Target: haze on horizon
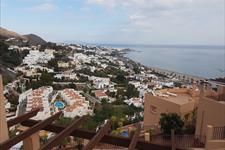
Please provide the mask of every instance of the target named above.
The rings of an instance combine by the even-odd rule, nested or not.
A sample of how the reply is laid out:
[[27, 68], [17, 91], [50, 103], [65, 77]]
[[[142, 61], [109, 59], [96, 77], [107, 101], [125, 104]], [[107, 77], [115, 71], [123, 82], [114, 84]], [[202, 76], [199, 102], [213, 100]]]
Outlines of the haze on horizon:
[[1, 27], [23, 34], [34, 33], [42, 37], [48, 41], [60, 42], [65, 41], [72, 41], [92, 43], [99, 43], [103, 44], [107, 43], [126, 44], [164, 44], [209, 45], [225, 45], [225, 0], [1, 0]]

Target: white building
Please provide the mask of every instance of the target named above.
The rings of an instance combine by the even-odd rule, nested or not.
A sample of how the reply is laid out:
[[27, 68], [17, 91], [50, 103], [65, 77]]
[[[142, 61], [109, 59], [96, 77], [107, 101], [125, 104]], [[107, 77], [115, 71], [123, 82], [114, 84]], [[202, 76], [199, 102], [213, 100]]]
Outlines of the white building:
[[13, 45], [9, 46], [8, 50], [18, 50], [20, 48], [16, 45]]
[[135, 88], [139, 88], [141, 84], [139, 81], [129, 81], [129, 84], [131, 84], [135, 86]]
[[78, 93], [80, 92], [73, 90], [75, 89], [65, 89], [61, 91], [60, 92], [61, 96], [63, 99], [67, 104], [67, 105], [64, 110], [64, 115], [65, 117], [69, 117], [74, 118], [76, 116], [80, 116], [86, 115], [92, 113], [92, 110], [89, 109], [89, 101], [86, 101], [84, 97], [83, 96]]
[[38, 50], [33, 50], [29, 51], [29, 54], [24, 58], [23, 63], [29, 65], [34, 65], [40, 63], [48, 63], [48, 61], [52, 59], [53, 58], [54, 58], [53, 52], [49, 50], [44, 51], [46, 52], [41, 52]]
[[103, 89], [109, 87], [110, 83], [110, 79], [108, 78], [104, 78], [92, 76], [88, 78], [90, 79], [89, 80], [93, 81], [94, 87], [97, 89]]
[[88, 56], [81, 53], [75, 53], [73, 59], [75, 61], [86, 63], [84, 62], [89, 63], [91, 62], [91, 60]]
[[77, 75], [74, 73], [66, 72], [62, 72], [64, 73], [54, 75], [54, 78], [60, 79], [64, 79], [62, 78], [73, 80], [78, 79]]
[[19, 99], [19, 102], [24, 100], [24, 97], [27, 101], [26, 110], [27, 112], [37, 108], [41, 108], [41, 109], [33, 119], [38, 120], [43, 120], [51, 116], [50, 108], [49, 97], [52, 92], [53, 92], [53, 88], [51, 87], [40, 87], [40, 88], [33, 90], [29, 90], [22, 94]]
[[143, 99], [139, 98], [133, 98], [123, 101], [129, 105], [133, 105], [132, 104], [136, 107], [143, 107]]
[[69, 62], [67, 62], [59, 61], [57, 65], [58, 65], [59, 68], [69, 68], [70, 65]]
[[167, 87], [174, 87], [174, 82], [172, 81], [163, 81], [155, 80], [157, 81], [152, 81], [152, 82], [157, 84], [158, 87], [166, 86]]

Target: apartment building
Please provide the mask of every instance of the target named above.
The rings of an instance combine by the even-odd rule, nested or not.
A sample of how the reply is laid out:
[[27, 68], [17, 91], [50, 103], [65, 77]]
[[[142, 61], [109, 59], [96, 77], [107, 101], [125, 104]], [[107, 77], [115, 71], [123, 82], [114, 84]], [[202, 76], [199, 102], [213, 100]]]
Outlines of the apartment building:
[[144, 127], [146, 128], [157, 127], [159, 123], [160, 117], [162, 113], [176, 113], [182, 117], [183, 117], [187, 114], [192, 112], [197, 106], [200, 92], [197, 88], [191, 88], [193, 89], [185, 88], [174, 88], [172, 89], [165, 89], [145, 94], [144, 115]]
[[[41, 87], [39, 88], [34, 90], [30, 90], [25, 93], [26, 94], [25, 96], [27, 101], [26, 110], [28, 112], [32, 110], [37, 108], [41, 108], [41, 109], [38, 113], [33, 119], [40, 120], [46, 119], [47, 118], [51, 116], [50, 106], [49, 99], [50, 95], [53, 91], [53, 88], [51, 87]], [[24, 95], [21, 96], [24, 97]]]
[[60, 94], [61, 96], [66, 103], [67, 105], [64, 110], [64, 116], [67, 117], [72, 117], [72, 118], [76, 116], [81, 116], [89, 114], [92, 112], [89, 108], [89, 101], [86, 101], [84, 97], [83, 96], [78, 93], [80, 92], [73, 90], [75, 89], [65, 89], [60, 92]]
[[[206, 131], [207, 125], [210, 125], [216, 127], [225, 127], [225, 96], [224, 98], [225, 90], [225, 86], [221, 86], [219, 87], [218, 88], [218, 94], [216, 95], [208, 95], [200, 97], [199, 102], [197, 114], [196, 133], [194, 134], [198, 135], [202, 135], [202, 136], [206, 135]], [[203, 90], [203, 94], [205, 91], [206, 90]]]

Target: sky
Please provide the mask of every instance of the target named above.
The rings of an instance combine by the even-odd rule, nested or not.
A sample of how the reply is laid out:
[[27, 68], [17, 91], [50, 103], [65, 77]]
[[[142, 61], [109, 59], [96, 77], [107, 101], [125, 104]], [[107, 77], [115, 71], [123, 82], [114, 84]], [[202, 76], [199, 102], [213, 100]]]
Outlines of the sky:
[[225, 45], [225, 0], [1, 0], [1, 27], [23, 34], [35, 33], [48, 41], [59, 42], [68, 41], [93, 43], [104, 44], [145, 44], [147, 45], [156, 44], [200, 45]]

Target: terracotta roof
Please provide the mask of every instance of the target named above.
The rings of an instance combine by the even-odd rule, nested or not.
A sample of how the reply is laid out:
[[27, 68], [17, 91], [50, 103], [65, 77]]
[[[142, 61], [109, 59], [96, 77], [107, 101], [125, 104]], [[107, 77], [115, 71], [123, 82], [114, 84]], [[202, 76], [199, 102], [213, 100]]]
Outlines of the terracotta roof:
[[64, 89], [63, 91], [63, 95], [64, 94], [70, 98], [70, 100], [82, 101], [85, 99], [75, 91], [72, 89]]
[[81, 108], [85, 106], [85, 98], [83, 97], [77, 92], [73, 89], [64, 89], [62, 92], [62, 94], [64, 94], [68, 97], [70, 101], [74, 101], [75, 102], [71, 105], [65, 107], [64, 111], [67, 112], [73, 112], [74, 109]]
[[96, 90], [95, 92], [95, 96], [98, 97], [107, 97], [107, 96], [103, 90]]
[[77, 102], [72, 105], [68, 106], [64, 109], [64, 111], [68, 112], [72, 112], [75, 108], [76, 109], [80, 107], [83, 107], [84, 106], [82, 102]]

